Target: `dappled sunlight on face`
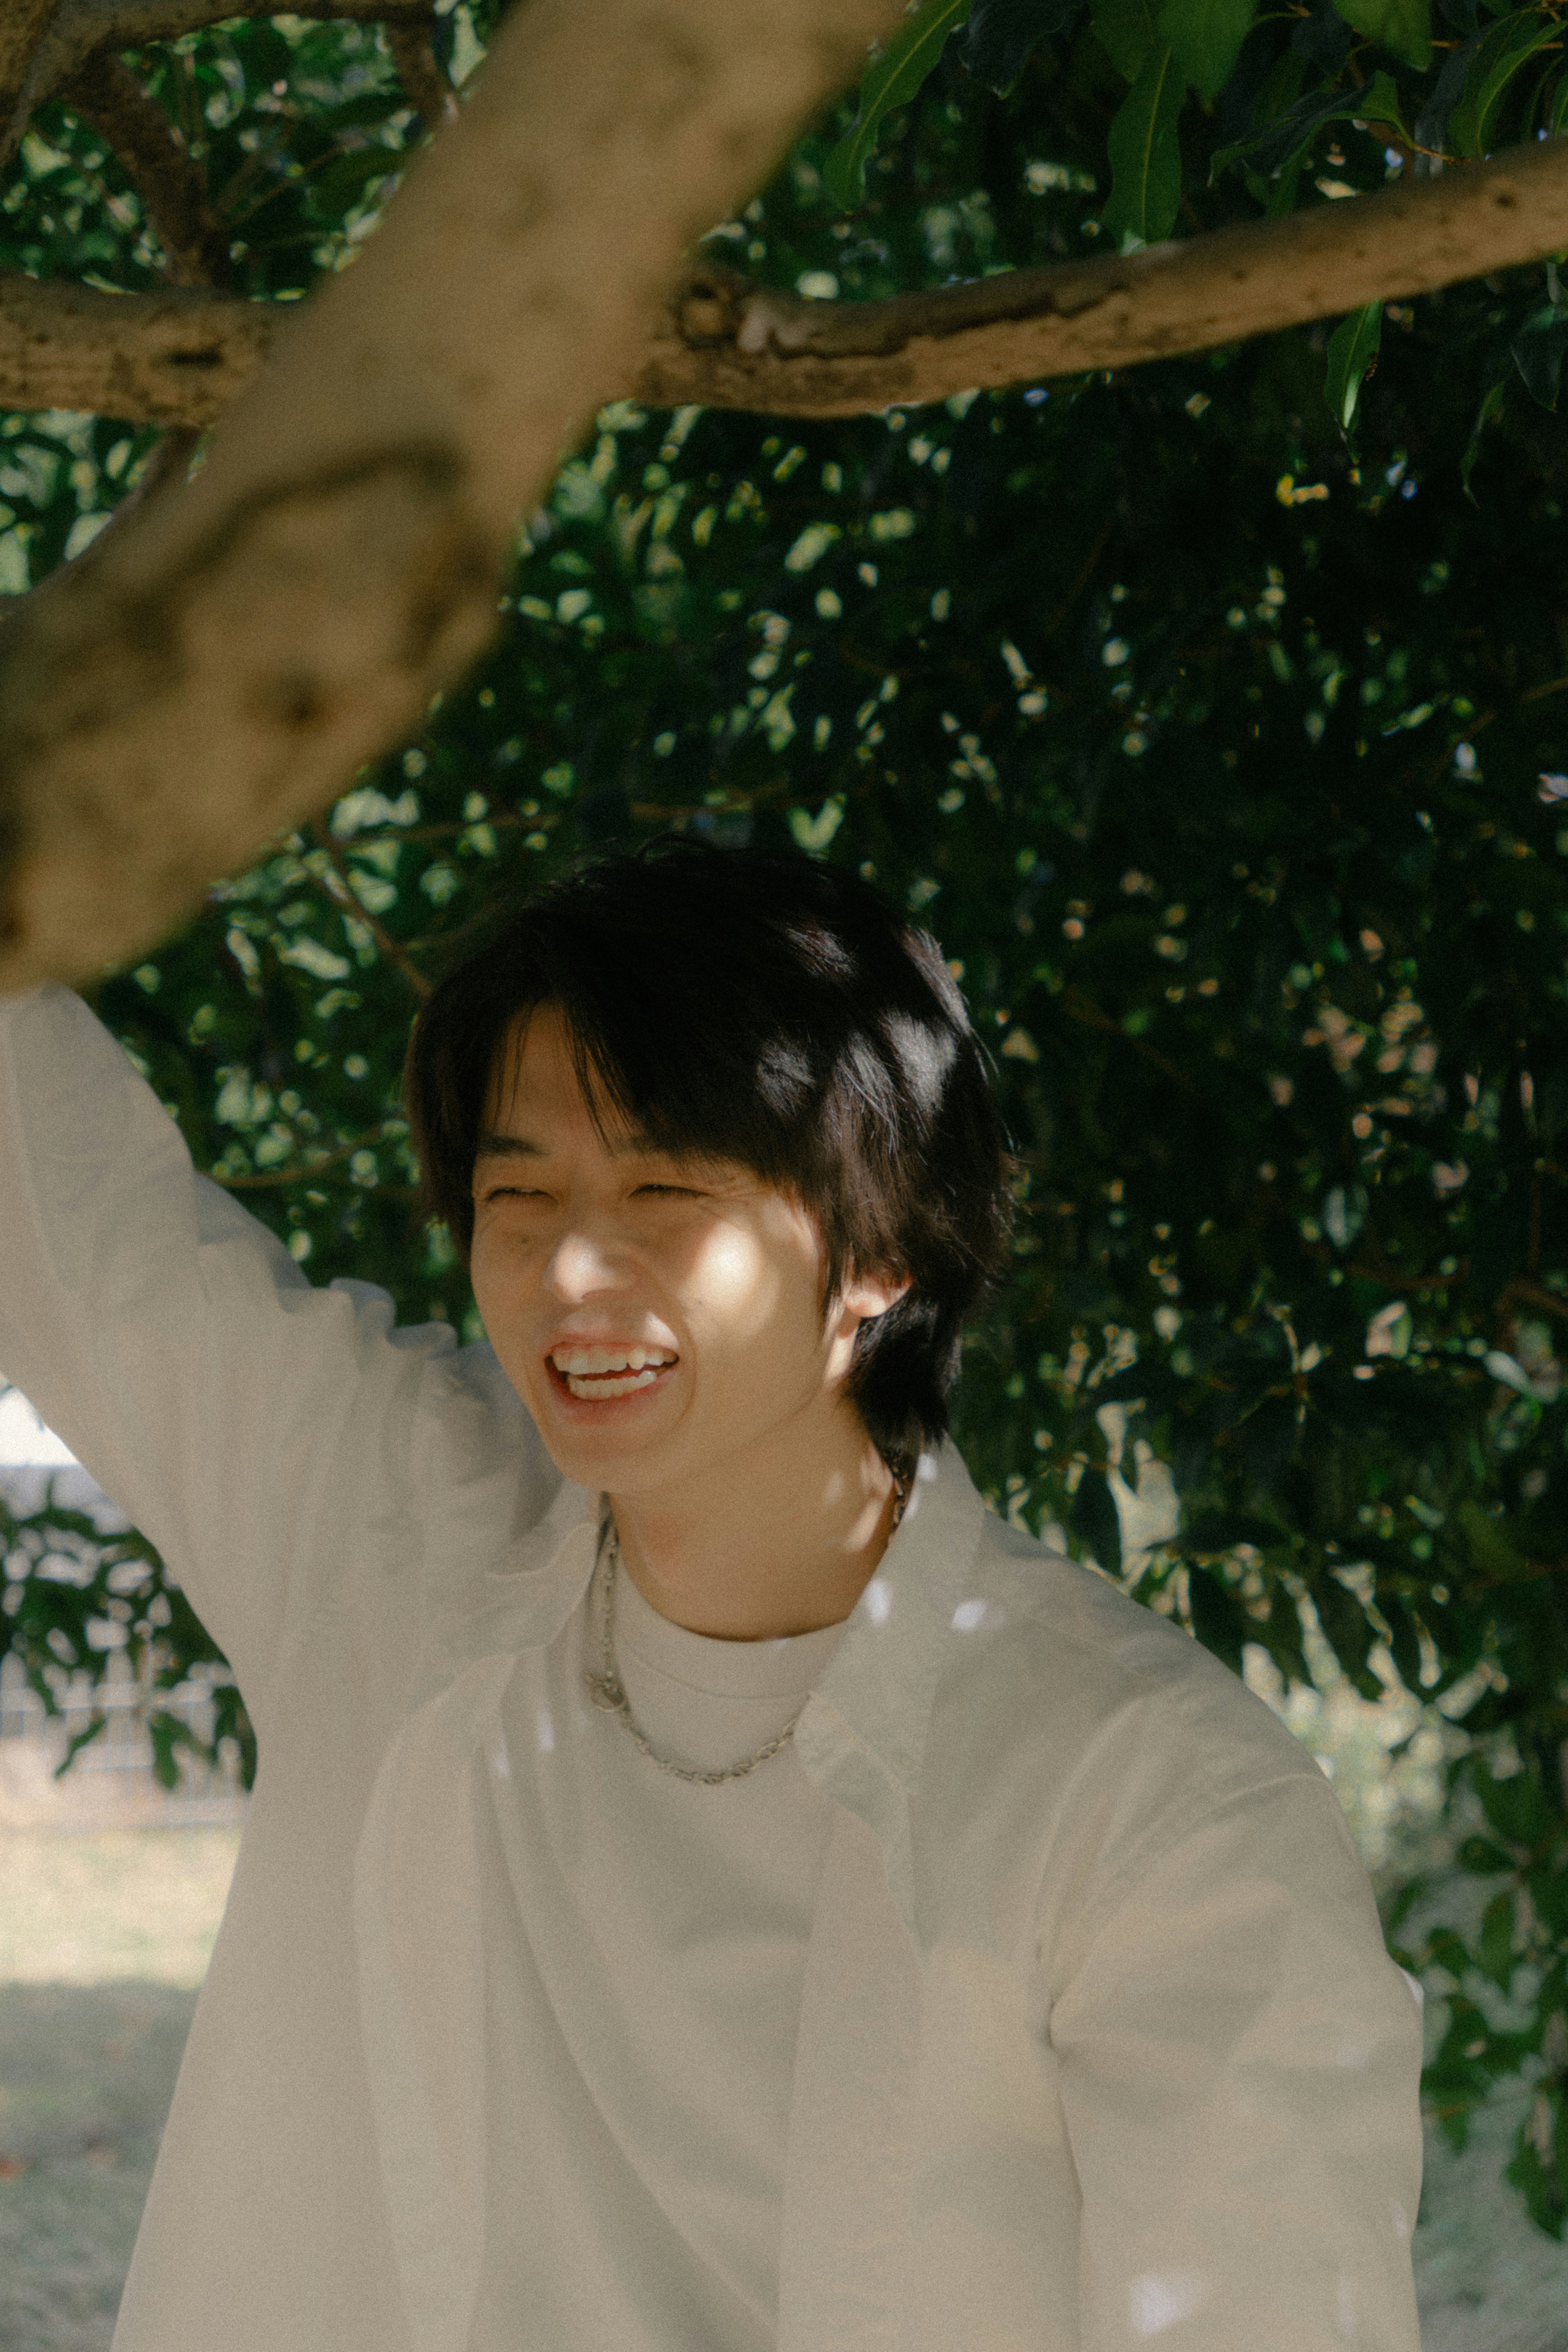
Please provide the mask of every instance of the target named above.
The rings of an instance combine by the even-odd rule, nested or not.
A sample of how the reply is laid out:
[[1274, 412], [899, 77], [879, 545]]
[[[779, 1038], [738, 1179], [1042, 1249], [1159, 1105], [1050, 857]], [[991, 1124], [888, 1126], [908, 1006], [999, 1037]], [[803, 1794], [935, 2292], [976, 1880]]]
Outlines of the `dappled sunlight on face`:
[[740, 1165], [674, 1156], [635, 1133], [610, 1105], [585, 1097], [562, 1014], [547, 1005], [514, 1031], [498, 1056], [474, 1174], [473, 1286], [492, 1345], [562, 1471], [584, 1485], [656, 1486], [741, 1455], [835, 1401], [829, 1389], [848, 1360], [830, 1341], [821, 1307], [822, 1251], [813, 1223], [795, 1200]]

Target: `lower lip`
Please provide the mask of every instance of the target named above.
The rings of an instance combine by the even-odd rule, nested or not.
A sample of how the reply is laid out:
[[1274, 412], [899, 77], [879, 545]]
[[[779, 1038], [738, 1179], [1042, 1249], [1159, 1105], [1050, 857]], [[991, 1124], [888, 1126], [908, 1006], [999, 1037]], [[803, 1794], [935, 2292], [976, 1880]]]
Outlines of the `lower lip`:
[[592, 1399], [576, 1396], [555, 1364], [547, 1359], [547, 1371], [558, 1409], [571, 1417], [599, 1423], [634, 1414], [645, 1407], [669, 1386], [680, 1361], [661, 1369], [653, 1381], [617, 1396]]

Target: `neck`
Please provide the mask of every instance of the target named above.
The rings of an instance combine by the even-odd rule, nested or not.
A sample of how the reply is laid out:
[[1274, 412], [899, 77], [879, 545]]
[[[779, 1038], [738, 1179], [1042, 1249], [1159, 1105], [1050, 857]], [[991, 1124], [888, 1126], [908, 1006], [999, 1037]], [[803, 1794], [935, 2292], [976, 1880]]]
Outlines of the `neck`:
[[611, 1494], [625, 1571], [652, 1607], [678, 1626], [712, 1638], [746, 1641], [784, 1638], [838, 1623], [850, 1614], [883, 1554], [896, 1521], [897, 1499], [893, 1476], [856, 1416], [846, 1409], [847, 1422], [831, 1433], [835, 1441], [803, 1465], [793, 1446], [767, 1447], [742, 1465], [727, 1464], [674, 1492]]

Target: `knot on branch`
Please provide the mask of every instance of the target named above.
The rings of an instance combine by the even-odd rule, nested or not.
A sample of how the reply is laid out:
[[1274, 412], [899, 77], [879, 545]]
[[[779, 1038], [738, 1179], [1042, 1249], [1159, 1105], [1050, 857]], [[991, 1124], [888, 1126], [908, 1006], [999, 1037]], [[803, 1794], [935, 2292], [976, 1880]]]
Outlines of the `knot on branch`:
[[736, 345], [748, 301], [759, 289], [744, 275], [716, 264], [706, 264], [692, 272], [676, 289], [670, 303], [672, 320], [680, 338], [690, 349], [704, 350]]

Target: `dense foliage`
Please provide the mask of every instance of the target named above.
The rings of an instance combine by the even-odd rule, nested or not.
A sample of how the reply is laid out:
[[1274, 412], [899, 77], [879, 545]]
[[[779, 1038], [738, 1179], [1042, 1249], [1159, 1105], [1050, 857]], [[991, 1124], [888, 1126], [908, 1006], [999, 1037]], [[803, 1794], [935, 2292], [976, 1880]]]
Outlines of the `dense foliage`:
[[[1427, 2092], [1455, 2139], [1496, 2076], [1522, 2071], [1537, 2086], [1511, 2172], [1543, 2228], [1568, 2219], [1568, 1401], [1558, 1353], [1568, 1316], [1568, 788], [1561, 726], [1568, 668], [1557, 278], [1547, 270], [1121, 379], [964, 396], [939, 409], [796, 429], [752, 416], [608, 409], [526, 530], [495, 650], [411, 743], [212, 901], [187, 932], [96, 991], [99, 1008], [180, 1119], [195, 1158], [281, 1234], [311, 1275], [382, 1281], [405, 1315], [477, 1326], [447, 1238], [420, 1225], [395, 1072], [419, 992], [476, 939], [498, 902], [586, 851], [674, 825], [852, 861], [937, 931], [995, 1055], [1022, 1205], [1015, 1277], [967, 1353], [956, 1418], [965, 1454], [1001, 1507], [1051, 1527], [1236, 1665], [1249, 1643], [1301, 1678], [1303, 1607], [1368, 1695], [1391, 1668], [1471, 1735], [1453, 1778], [1456, 1864], [1489, 1890], [1479, 1936], [1441, 1926], [1403, 1955], [1449, 2006]], [[1435, 33], [1415, 0], [1274, 13], [1146, 0], [954, 5], [881, 114], [875, 89], [810, 135], [716, 247], [764, 280], [850, 297], [925, 284], [1339, 194], [1557, 121], [1562, 59], [1553, 11], [1451, 5]], [[249, 291], [284, 297], [347, 257], [416, 131], [373, 31], [278, 20], [191, 37], [139, 61], [205, 156]], [[156, 1692], [204, 1653], [202, 1633], [133, 1538], [83, 1585], [59, 1565], [88, 1536], [48, 1513], [0, 1522], [10, 1579], [1, 1627], [39, 1684], [129, 1638]], [[58, 109], [37, 124], [0, 205], [0, 261], [127, 287], [149, 282], [157, 258], [112, 159]], [[0, 586], [18, 591], [78, 548], [135, 477], [152, 436], [58, 414], [0, 425]], [[1154, 1457], [1170, 1465], [1182, 1512], [1169, 1540], [1123, 1557], [1129, 1484]], [[459, 7], [441, 32], [461, 71], [486, 27]]]

